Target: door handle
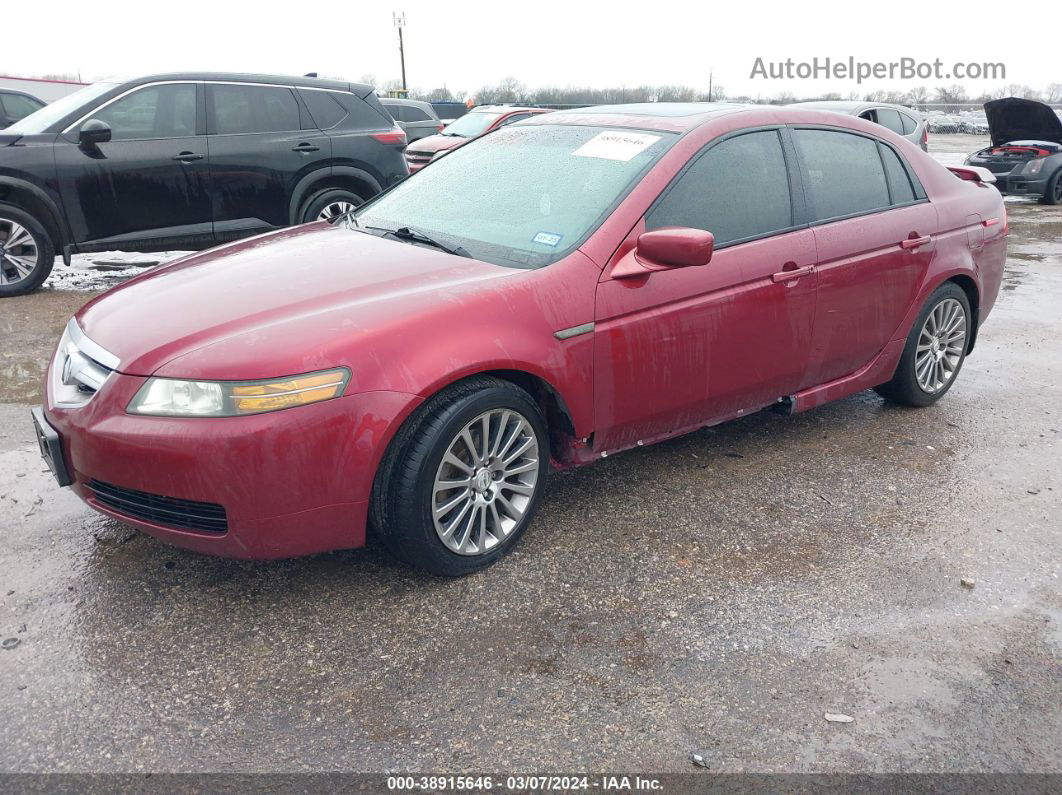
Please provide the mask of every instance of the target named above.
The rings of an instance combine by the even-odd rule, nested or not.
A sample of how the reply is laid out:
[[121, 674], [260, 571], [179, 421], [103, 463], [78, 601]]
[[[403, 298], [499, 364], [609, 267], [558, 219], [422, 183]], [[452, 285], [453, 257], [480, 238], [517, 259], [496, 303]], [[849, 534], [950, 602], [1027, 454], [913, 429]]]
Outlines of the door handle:
[[204, 159], [204, 155], [195, 153], [188, 151], [184, 151], [173, 157], [173, 160], [185, 163]]
[[804, 267], [788, 269], [772, 274], [772, 281], [778, 283], [798, 279], [804, 276], [809, 275], [814, 272], [814, 265], [809, 265]]
[[319, 147], [307, 142], [303, 142], [292, 148], [293, 152], [310, 153], [319, 151]]
[[927, 244], [932, 240], [930, 235], [919, 237], [906, 239], [900, 242], [900, 247], [906, 250], [914, 249]]

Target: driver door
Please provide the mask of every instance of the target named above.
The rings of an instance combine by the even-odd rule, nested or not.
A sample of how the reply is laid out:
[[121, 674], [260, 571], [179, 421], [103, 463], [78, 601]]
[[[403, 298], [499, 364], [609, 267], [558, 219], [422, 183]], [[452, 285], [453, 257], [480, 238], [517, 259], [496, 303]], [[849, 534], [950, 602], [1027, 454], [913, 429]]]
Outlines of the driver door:
[[78, 144], [78, 126], [63, 134], [57, 142], [56, 156], [61, 195], [78, 246], [82, 249], [157, 249], [167, 247], [202, 247], [213, 242], [212, 212], [208, 188], [209, 166], [201, 99], [202, 86], [189, 82], [148, 85], [124, 95], [99, 108], [88, 117], [109, 124], [113, 135], [110, 141], [85, 147]]
[[[696, 155], [660, 197], [605, 271], [597, 293], [595, 336], [595, 451], [616, 450], [754, 411], [798, 390], [804, 381], [815, 314], [816, 288], [814, 235], [803, 223], [803, 204], [799, 190], [792, 190], [782, 129], [743, 132], [713, 143]], [[717, 243], [708, 265], [669, 269], [634, 278], [611, 278], [610, 271], [615, 262], [630, 254], [637, 233], [664, 227], [692, 227], [712, 232]]]

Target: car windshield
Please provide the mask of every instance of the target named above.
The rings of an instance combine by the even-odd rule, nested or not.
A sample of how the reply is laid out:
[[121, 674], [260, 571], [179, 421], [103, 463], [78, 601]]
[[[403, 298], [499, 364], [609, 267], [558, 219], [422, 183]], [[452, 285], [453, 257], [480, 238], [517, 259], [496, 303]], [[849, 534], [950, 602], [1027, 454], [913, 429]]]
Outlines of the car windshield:
[[503, 114], [499, 112], [479, 112], [473, 111], [459, 118], [449, 125], [442, 131], [443, 135], [471, 138], [481, 134], [496, 120]]
[[451, 247], [462, 247], [474, 258], [504, 266], [530, 268], [546, 266], [580, 244], [593, 231], [676, 138], [673, 133], [584, 126], [534, 125], [507, 127], [454, 150], [356, 212], [356, 222], [367, 231], [405, 227], [430, 236]]
[[38, 134], [44, 132], [60, 120], [114, 88], [116, 84], [112, 83], [100, 82], [82, 88], [45, 106], [9, 127], [4, 132], [8, 134], [12, 133], [26, 135]]

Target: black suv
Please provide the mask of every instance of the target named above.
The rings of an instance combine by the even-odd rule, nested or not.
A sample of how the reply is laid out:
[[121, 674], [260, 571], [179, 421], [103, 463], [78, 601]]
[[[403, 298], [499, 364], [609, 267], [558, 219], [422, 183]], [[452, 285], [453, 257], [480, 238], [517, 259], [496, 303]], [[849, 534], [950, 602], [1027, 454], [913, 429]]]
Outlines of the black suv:
[[166, 74], [119, 82], [99, 82], [61, 99], [0, 132], [0, 297], [30, 292], [44, 282], [59, 251], [68, 265], [72, 253], [108, 250], [150, 251], [200, 249], [273, 229], [339, 215], [402, 179], [408, 172], [401, 153], [407, 139], [368, 86], [319, 79], [225, 74]]

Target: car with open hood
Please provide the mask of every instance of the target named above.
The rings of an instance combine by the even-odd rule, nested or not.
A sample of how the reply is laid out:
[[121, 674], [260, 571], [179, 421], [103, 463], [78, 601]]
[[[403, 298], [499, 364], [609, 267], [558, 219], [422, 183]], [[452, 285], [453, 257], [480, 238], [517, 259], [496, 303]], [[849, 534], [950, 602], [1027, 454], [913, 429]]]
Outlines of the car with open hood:
[[248, 558], [288, 557], [363, 545], [368, 526], [395, 555], [437, 574], [459, 575], [483, 568], [513, 548], [541, 503], [550, 465], [569, 468], [765, 409], [800, 412], [869, 388], [904, 405], [929, 406], [951, 390], [1001, 287], [1008, 226], [1002, 199], [984, 169], [943, 166], [892, 130], [856, 117], [781, 107], [653, 103], [581, 109], [539, 116], [483, 136], [343, 216], [228, 244], [147, 272], [94, 299], [70, 319], [46, 374], [43, 406], [32, 411], [41, 450], [57, 478], [97, 510], [174, 544], [207, 553]]
[[1012, 97], [991, 101], [984, 104], [992, 145], [969, 156], [965, 161], [968, 165], [986, 168], [994, 174], [996, 187], [1004, 194], [1037, 197], [1042, 203], [1054, 205], [1062, 204], [1062, 120], [1047, 104], [1023, 98]]

